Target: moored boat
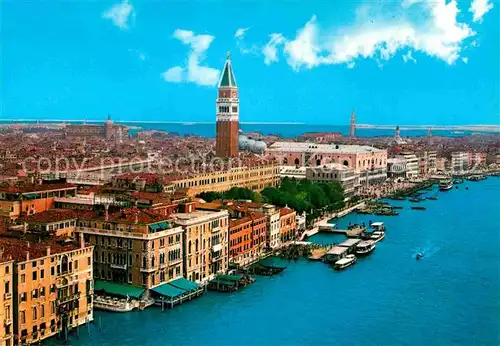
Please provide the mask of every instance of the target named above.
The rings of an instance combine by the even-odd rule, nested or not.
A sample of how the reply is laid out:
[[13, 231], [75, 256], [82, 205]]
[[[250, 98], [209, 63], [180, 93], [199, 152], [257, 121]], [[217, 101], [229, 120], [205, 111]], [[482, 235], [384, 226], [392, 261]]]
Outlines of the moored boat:
[[453, 180], [451, 179], [444, 179], [439, 182], [439, 190], [442, 191], [446, 191], [452, 189], [453, 185]]
[[426, 210], [426, 208], [422, 206], [412, 206], [411, 209], [416, 210]]
[[133, 310], [138, 307], [138, 302], [134, 300], [125, 299], [121, 299], [108, 297], [96, 296], [93, 303], [94, 308], [107, 311], [116, 312], [128, 312]]
[[356, 263], [357, 259], [356, 256], [352, 255], [348, 255], [341, 259], [335, 262], [334, 267], [335, 270], [342, 270]]
[[385, 232], [381, 231], [376, 231], [372, 233], [369, 239], [374, 242], [377, 243], [382, 240], [383, 240], [385, 236]]
[[375, 248], [375, 242], [371, 240], [366, 240], [368, 241], [363, 241], [357, 244], [356, 247], [356, 255], [361, 256], [365, 256], [371, 253]]

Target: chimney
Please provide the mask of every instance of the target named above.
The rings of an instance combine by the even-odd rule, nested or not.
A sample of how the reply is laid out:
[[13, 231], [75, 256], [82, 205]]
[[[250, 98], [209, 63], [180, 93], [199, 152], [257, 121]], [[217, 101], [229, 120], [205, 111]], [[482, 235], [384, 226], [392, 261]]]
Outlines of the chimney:
[[26, 251], [26, 261], [29, 261], [30, 259], [30, 255], [29, 251]]
[[85, 248], [84, 234], [81, 231], [80, 234], [80, 248]]
[[105, 216], [105, 221], [108, 221], [109, 219], [109, 204], [106, 203], [105, 206], [105, 211], [104, 218]]
[[50, 256], [51, 252], [51, 250], [50, 246], [47, 246], [46, 251], [46, 256]]
[[138, 214], [139, 214], [137, 210], [135, 213], [135, 218], [134, 223], [137, 224], [138, 224], [139, 220]]

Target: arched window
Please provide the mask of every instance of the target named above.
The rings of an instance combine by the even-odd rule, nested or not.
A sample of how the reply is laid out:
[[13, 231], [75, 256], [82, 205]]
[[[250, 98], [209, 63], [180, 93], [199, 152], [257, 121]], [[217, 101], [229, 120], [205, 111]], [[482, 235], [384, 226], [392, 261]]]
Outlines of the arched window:
[[322, 160], [318, 159], [316, 161], [316, 166], [320, 166], [321, 165], [321, 161]]
[[67, 256], [63, 256], [62, 259], [61, 265], [61, 269], [62, 273], [66, 273], [68, 270], [68, 258]]
[[289, 164], [288, 163], [288, 162], [287, 158], [284, 158], [283, 163], [285, 165]]
[[343, 165], [348, 167], [349, 165], [348, 161], [346, 160], [344, 160], [343, 163]]
[[294, 161], [294, 163], [297, 167], [298, 166], [300, 161], [299, 160], [297, 157]]
[[191, 241], [189, 241], [188, 246], [188, 252], [190, 255], [191, 251]]

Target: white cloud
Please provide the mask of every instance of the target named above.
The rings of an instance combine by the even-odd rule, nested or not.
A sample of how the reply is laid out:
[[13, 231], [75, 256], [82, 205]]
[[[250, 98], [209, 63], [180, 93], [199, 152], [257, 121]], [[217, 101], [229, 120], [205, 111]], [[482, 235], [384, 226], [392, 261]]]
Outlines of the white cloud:
[[137, 57], [139, 60], [144, 61], [147, 59], [147, 55], [146, 53], [139, 50], [133, 49], [129, 49], [128, 51], [133, 55]]
[[239, 28], [235, 33], [235, 35], [234, 35], [236, 39], [242, 39], [244, 36], [246, 32], [250, 28]]
[[277, 50], [278, 46], [283, 44], [285, 40], [282, 34], [276, 33], [274, 33], [270, 35], [270, 39], [268, 43], [262, 48], [262, 52], [265, 58], [264, 62], [265, 62], [266, 66], [274, 62], [278, 61]]
[[192, 31], [177, 29], [172, 36], [185, 44], [190, 46], [191, 49], [188, 56], [188, 61], [185, 67], [179, 66], [175, 66], [162, 73], [162, 77], [169, 82], [189, 82], [205, 86], [212, 86], [218, 83], [220, 70], [209, 67], [200, 65], [205, 57], [204, 53], [208, 49], [214, 38], [212, 35], [195, 35]]
[[493, 3], [489, 0], [473, 0], [469, 9], [469, 10], [473, 15], [473, 21], [476, 22], [481, 22], [484, 15], [488, 12], [493, 8]]
[[461, 57], [462, 62], [466, 64], [468, 63], [468, 58], [467, 57], [463, 57], [462, 59]]
[[406, 55], [405, 53], [402, 57], [403, 57], [403, 60], [406, 64], [406, 62], [411, 61], [415, 63], [416, 63], [416, 59], [412, 56], [412, 51], [408, 51]]
[[[423, 53], [442, 60], [448, 64], [453, 64], [459, 59], [465, 41], [476, 34], [466, 23], [459, 22], [457, 18], [459, 11], [456, 0], [436, 0], [431, 2], [422, 0], [406, 0], [390, 10], [375, 8], [371, 8], [364, 4], [362, 9], [357, 11], [357, 21], [355, 25], [335, 31], [321, 30], [314, 16], [299, 30], [293, 39], [282, 38], [284, 45], [282, 52], [290, 66], [295, 70], [303, 68], [311, 68], [324, 64], [347, 64], [350, 68], [355, 60], [364, 59], [375, 59], [380, 66], [382, 61], [387, 61], [402, 50], [408, 50]], [[270, 60], [264, 53], [266, 65], [279, 59], [275, 50]], [[414, 60], [410, 52], [405, 61]]]
[[169, 69], [162, 74], [163, 78], [167, 81], [172, 82], [182, 82], [183, 80], [184, 70], [181, 66], [177, 66]]
[[239, 49], [242, 54], [250, 54], [250, 53], [254, 54], [258, 54], [258, 49], [257, 45], [253, 44], [249, 48], [245, 42], [244, 37], [249, 29], [250, 28], [240, 28], [238, 29], [237, 29], [234, 36], [236, 40], [236, 43]]
[[102, 18], [112, 20], [113, 24], [121, 29], [127, 29], [129, 25], [129, 19], [135, 17], [134, 9], [132, 5], [128, 0], [125, 0], [122, 2], [114, 5], [102, 14]]

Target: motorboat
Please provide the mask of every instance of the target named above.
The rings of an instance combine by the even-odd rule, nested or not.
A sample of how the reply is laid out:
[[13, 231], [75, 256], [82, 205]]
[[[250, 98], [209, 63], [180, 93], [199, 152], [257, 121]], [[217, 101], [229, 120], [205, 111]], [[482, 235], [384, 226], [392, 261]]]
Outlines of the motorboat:
[[342, 270], [356, 263], [357, 260], [356, 256], [351, 254], [352, 255], [348, 255], [341, 259], [335, 262], [334, 267], [335, 270]]
[[439, 190], [442, 191], [446, 191], [452, 189], [453, 185], [453, 180], [451, 179], [444, 179], [439, 182]]
[[101, 296], [97, 295], [94, 300], [93, 304], [94, 308], [107, 311], [116, 312], [128, 312], [133, 310], [138, 307], [138, 302], [134, 300], [126, 299], [121, 299]]
[[419, 252], [416, 256], [416, 260], [420, 260], [424, 257], [423, 253]]
[[383, 222], [374, 222], [370, 224], [370, 227], [374, 229], [376, 231], [380, 231], [384, 232], [386, 230], [385, 225]]
[[361, 256], [365, 256], [371, 253], [375, 248], [375, 242], [371, 240], [366, 240], [368, 241], [363, 241], [357, 244], [356, 247], [356, 255]]
[[372, 233], [369, 239], [375, 243], [377, 243], [382, 240], [383, 240], [385, 236], [385, 232], [381, 231], [376, 231]]
[[426, 210], [426, 208], [422, 206], [412, 206], [411, 209], [416, 210]]

